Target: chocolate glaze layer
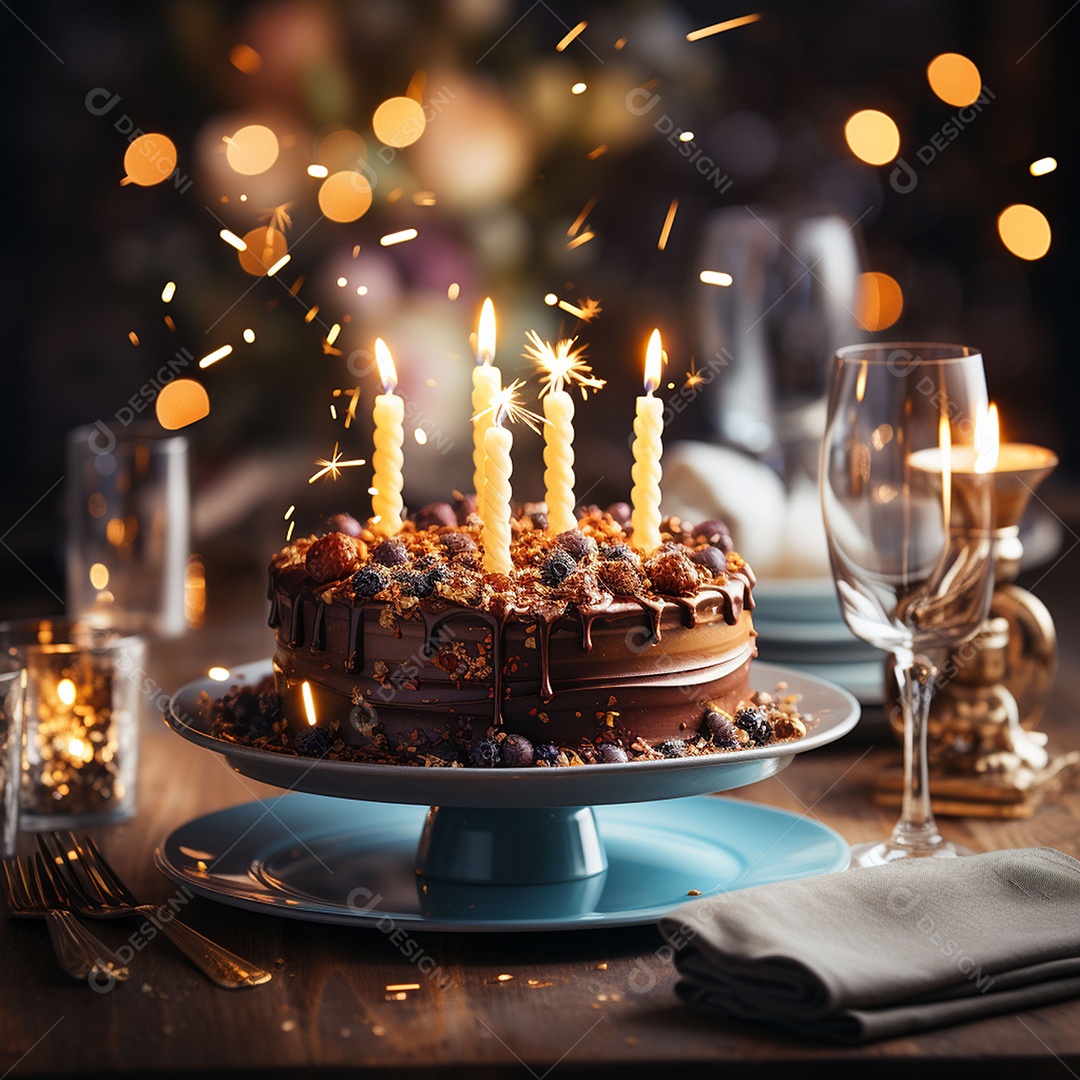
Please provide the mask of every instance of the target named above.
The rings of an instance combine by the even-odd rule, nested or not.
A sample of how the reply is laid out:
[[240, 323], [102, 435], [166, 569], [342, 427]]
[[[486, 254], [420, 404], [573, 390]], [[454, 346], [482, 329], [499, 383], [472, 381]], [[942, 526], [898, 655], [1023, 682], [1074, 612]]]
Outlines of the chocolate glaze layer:
[[708, 704], [731, 711], [749, 695], [748, 670], [756, 651], [751, 616], [753, 579], [748, 569], [717, 585], [704, 587], [695, 597], [650, 600], [619, 596], [602, 607], [574, 609], [552, 621], [518, 611], [504, 617], [437, 598], [422, 599], [407, 615], [396, 614], [385, 602], [333, 599], [298, 566], [270, 570], [271, 625], [276, 631], [275, 673], [293, 723], [304, 723], [299, 686], [310, 682], [319, 723], [336, 721], [346, 742], [362, 742], [374, 721], [382, 724], [390, 741], [433, 747], [448, 739], [477, 741], [493, 726], [539, 741], [574, 746], [608, 733], [630, 742], [639, 735], [652, 743], [696, 734]]

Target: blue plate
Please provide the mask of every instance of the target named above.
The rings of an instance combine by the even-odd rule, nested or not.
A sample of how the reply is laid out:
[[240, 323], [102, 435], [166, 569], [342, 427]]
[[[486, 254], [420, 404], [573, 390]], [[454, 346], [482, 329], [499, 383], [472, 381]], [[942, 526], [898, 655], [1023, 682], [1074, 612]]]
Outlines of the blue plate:
[[733, 799], [703, 796], [594, 808], [608, 869], [582, 880], [540, 885], [493, 886], [424, 879], [412, 868], [426, 808], [291, 794], [225, 809], [196, 819], [175, 830], [155, 852], [158, 867], [172, 880], [198, 894], [245, 909], [311, 921], [374, 928], [391, 935], [400, 927], [417, 931], [526, 931], [604, 928], [650, 923], [690, 900], [692, 889], [707, 897], [759, 884], [844, 870], [849, 864], [849, 847], [838, 834], [809, 817]]

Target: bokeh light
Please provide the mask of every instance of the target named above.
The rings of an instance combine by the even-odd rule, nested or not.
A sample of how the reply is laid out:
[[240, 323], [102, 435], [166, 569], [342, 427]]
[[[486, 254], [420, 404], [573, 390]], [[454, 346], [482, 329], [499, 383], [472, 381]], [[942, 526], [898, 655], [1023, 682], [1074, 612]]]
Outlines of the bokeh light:
[[226, 155], [229, 164], [234, 171], [243, 175], [256, 175], [267, 171], [277, 160], [279, 152], [279, 143], [276, 134], [268, 127], [256, 124], [243, 127], [225, 139], [227, 146]]
[[1005, 209], [998, 217], [997, 225], [999, 234], [1004, 245], [1010, 252], [1020, 258], [1030, 261], [1043, 257], [1049, 249], [1051, 242], [1051, 227], [1045, 215], [1032, 206], [1024, 204], [1013, 204]]
[[132, 142], [125, 153], [124, 160], [125, 177], [121, 181], [122, 185], [133, 183], [139, 186], [151, 186], [162, 182], [176, 169], [177, 155], [175, 144], [165, 134], [151, 133], [141, 135]]
[[1030, 164], [1029, 171], [1031, 175], [1036, 177], [1046, 175], [1056, 170], [1058, 165], [1057, 161], [1052, 155], [1038, 159]]
[[927, 77], [932, 90], [942, 100], [948, 104], [959, 107], [970, 105], [979, 97], [982, 87], [981, 75], [976, 65], [965, 56], [955, 53], [943, 53], [933, 59], [927, 67]]
[[271, 226], [260, 226], [246, 233], [243, 238], [246, 248], [238, 253], [240, 264], [244, 271], [254, 276], [264, 276], [287, 254], [287, 240], [280, 230]]
[[367, 161], [367, 149], [365, 141], [359, 133], [346, 128], [338, 128], [328, 132], [319, 142], [317, 156], [318, 163], [326, 167], [328, 173], [351, 169], [355, 170]]
[[850, 149], [860, 160], [873, 165], [883, 165], [893, 160], [899, 152], [900, 142], [900, 134], [896, 123], [886, 114], [878, 110], [866, 109], [853, 114], [846, 123], [844, 130], [846, 140]]
[[231, 49], [229, 59], [233, 66], [243, 73], [249, 75], [257, 73], [263, 67], [263, 59], [257, 51], [248, 45], [242, 43], [236, 45]]
[[867, 272], [859, 275], [857, 282], [856, 303], [856, 320], [863, 329], [874, 332], [886, 329], [896, 323], [903, 311], [903, 294], [899, 283], [890, 275], [879, 272]]
[[177, 379], [165, 385], [160, 392], [156, 401], [156, 414], [159, 422], [166, 430], [176, 430], [189, 425], [207, 416], [210, 410], [210, 404], [207, 392], [201, 384], [191, 379]]
[[369, 182], [365, 176], [352, 170], [344, 170], [331, 175], [321, 185], [318, 196], [318, 200], [321, 212], [331, 220], [343, 223], [355, 221], [364, 215], [372, 204], [372, 190]]
[[422, 105], [414, 99], [407, 97], [393, 97], [381, 103], [375, 111], [372, 122], [375, 135], [384, 144], [397, 148], [406, 147], [417, 141], [424, 132], [426, 121]]

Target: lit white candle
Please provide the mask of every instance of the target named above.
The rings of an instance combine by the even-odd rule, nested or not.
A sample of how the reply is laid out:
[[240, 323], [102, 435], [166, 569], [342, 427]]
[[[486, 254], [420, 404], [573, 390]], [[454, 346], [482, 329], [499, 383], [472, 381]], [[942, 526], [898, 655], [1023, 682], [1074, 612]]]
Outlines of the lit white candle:
[[477, 333], [476, 365], [473, 370], [472, 406], [474, 443], [474, 488], [477, 498], [477, 512], [482, 520], [485, 492], [485, 434], [495, 423], [493, 406], [496, 396], [501, 388], [501, 372], [493, 364], [496, 344], [496, 328], [494, 308], [491, 299], [486, 298], [482, 307]]
[[381, 338], [377, 338], [375, 344], [376, 361], [385, 392], [375, 398], [373, 416], [375, 426], [373, 462], [374, 471], [372, 505], [373, 514], [372, 525], [373, 530], [386, 536], [396, 534], [401, 528], [403, 474], [402, 476], [404, 429], [404, 400], [394, 393], [397, 383], [396, 368], [388, 348]]
[[634, 428], [631, 504], [632, 546], [645, 557], [660, 547], [660, 492], [663, 418], [663, 401], [653, 396], [660, 381], [663, 354], [659, 330], [654, 330], [649, 340], [646, 356], [644, 385], [647, 393], [637, 398]]

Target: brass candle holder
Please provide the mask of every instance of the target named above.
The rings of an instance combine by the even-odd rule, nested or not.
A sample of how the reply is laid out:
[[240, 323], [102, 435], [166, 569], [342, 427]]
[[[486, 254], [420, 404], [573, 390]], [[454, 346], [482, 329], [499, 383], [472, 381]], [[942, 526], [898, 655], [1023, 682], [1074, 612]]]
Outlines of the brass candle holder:
[[[1056, 671], [1057, 655], [1055, 628], [1048, 609], [1036, 596], [1015, 584], [1023, 552], [1018, 524], [1036, 489], [1059, 463], [1052, 451], [1028, 444], [1001, 444], [996, 465], [989, 470], [996, 496], [993, 547], [995, 583], [989, 616], [974, 636], [952, 651], [938, 673], [928, 726], [928, 757], [934, 814], [1012, 818], [1030, 816], [1041, 801], [1060, 788], [1080, 765], [1080, 751], [1052, 756], [1045, 733], [1036, 730]], [[879, 779], [877, 801], [890, 806], [899, 803], [902, 775], [890, 769]], [[891, 662], [886, 667], [886, 701], [892, 703], [890, 722], [898, 737], [902, 729]]]

